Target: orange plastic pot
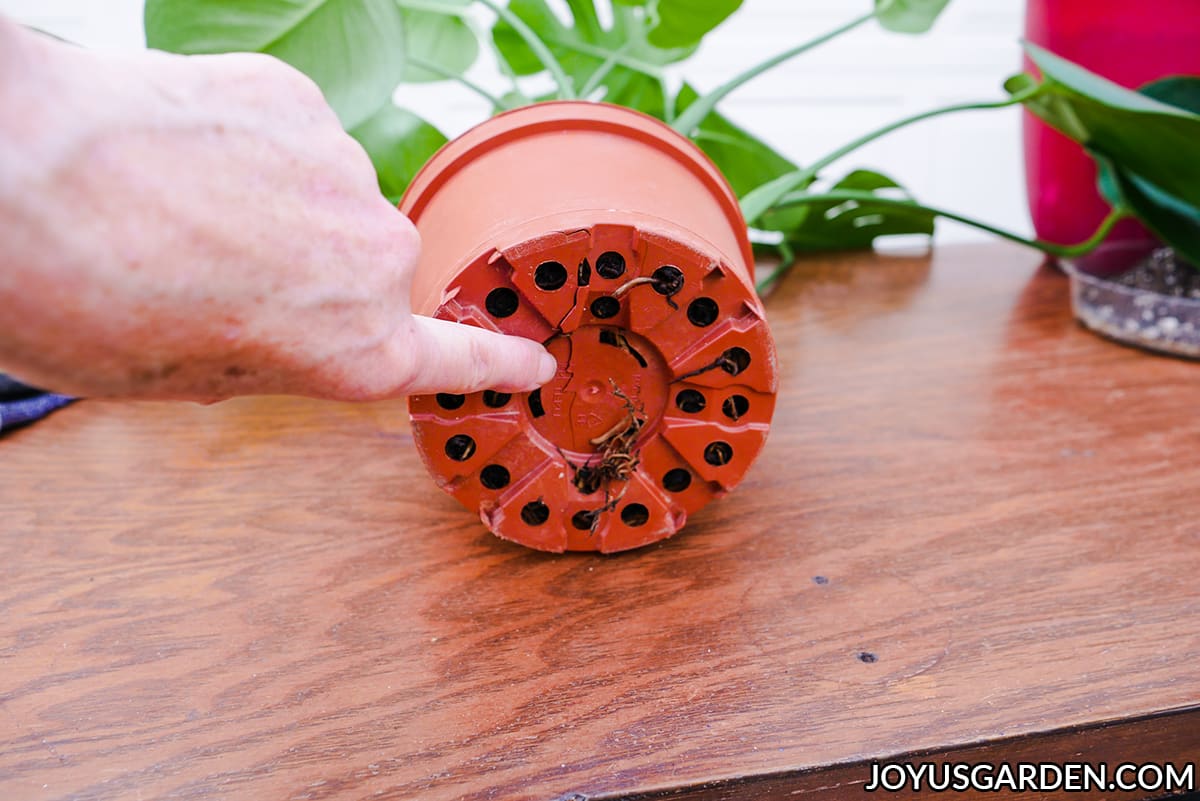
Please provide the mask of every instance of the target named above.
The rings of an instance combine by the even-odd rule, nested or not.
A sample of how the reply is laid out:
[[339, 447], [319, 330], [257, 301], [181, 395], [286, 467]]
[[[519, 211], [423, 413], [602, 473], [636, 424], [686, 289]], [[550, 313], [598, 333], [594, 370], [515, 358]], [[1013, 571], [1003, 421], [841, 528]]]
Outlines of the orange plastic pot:
[[422, 234], [423, 250], [413, 288], [414, 311], [537, 340], [559, 359], [554, 381], [531, 394], [418, 395], [409, 399], [415, 442], [433, 478], [499, 536], [538, 549], [620, 551], [658, 541], [680, 530], [689, 515], [736, 485], [764, 445], [774, 407], [777, 383], [775, 349], [752, 281], [752, 252], [737, 200], [718, 170], [694, 145], [657, 120], [621, 107], [585, 102], [537, 104], [495, 117], [443, 147], [417, 175], [400, 205]]

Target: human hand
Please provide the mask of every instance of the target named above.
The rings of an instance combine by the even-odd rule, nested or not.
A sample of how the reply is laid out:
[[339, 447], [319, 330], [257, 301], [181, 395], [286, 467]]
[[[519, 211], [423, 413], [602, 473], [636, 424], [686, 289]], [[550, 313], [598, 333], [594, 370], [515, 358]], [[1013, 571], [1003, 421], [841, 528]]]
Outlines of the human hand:
[[213, 401], [240, 394], [283, 393], [359, 401], [430, 391], [528, 390], [550, 379], [555, 364], [539, 343], [410, 314], [409, 287], [420, 244], [413, 225], [380, 195], [369, 158], [341, 128], [313, 82], [271, 57], [247, 54], [184, 57], [152, 52], [116, 56], [92, 53], [17, 30], [18, 42], [0, 62], [0, 213], [7, 241], [0, 255], [0, 367], [39, 386], [71, 394]]

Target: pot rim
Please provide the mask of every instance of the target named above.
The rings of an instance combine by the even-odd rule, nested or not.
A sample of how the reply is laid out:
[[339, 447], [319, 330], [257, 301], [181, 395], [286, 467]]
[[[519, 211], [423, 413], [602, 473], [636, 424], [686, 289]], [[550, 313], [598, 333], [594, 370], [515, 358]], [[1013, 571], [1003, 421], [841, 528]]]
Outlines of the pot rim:
[[473, 127], [438, 150], [416, 174], [398, 205], [399, 209], [415, 222], [427, 204], [458, 171], [487, 151], [533, 134], [572, 131], [597, 131], [617, 134], [655, 148], [674, 158], [702, 182], [720, 204], [723, 213], [737, 237], [744, 263], [750, 268], [754, 263], [753, 250], [749, 239], [748, 228], [736, 195], [719, 169], [692, 141], [661, 121], [645, 113], [614, 104], [592, 101], [561, 100], [538, 103], [503, 112]]

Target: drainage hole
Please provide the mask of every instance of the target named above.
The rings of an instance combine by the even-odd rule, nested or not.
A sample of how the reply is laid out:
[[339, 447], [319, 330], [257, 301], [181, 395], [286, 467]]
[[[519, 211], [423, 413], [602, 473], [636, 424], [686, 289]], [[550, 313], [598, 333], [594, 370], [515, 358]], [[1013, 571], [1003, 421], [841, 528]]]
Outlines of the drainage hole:
[[571, 522], [574, 528], [578, 530], [590, 530], [597, 516], [597, 510], [584, 510], [575, 513], [571, 518]]
[[522, 520], [529, 526], [539, 526], [543, 524], [548, 520], [550, 513], [549, 507], [540, 500], [532, 501], [524, 505], [520, 514]]
[[502, 393], [491, 390], [486, 390], [483, 394], [483, 402], [487, 407], [497, 409], [502, 408], [508, 404], [513, 395], [506, 393]]
[[689, 414], [696, 414], [704, 410], [706, 404], [706, 400], [703, 394], [697, 390], [689, 389], [681, 390], [676, 396], [675, 401], [677, 407], [682, 411]]
[[733, 454], [733, 449], [727, 442], [721, 441], [715, 441], [707, 445], [704, 452], [704, 458], [707, 463], [714, 466], [722, 466], [727, 464], [732, 460]]
[[602, 296], [593, 301], [590, 308], [593, 315], [598, 318], [603, 319], [608, 319], [614, 317], [620, 312], [620, 303], [617, 299], [607, 296]]
[[480, 482], [486, 489], [493, 490], [498, 490], [504, 488], [510, 483], [511, 477], [509, 471], [503, 466], [496, 464], [492, 464], [484, 467], [480, 473]]
[[535, 271], [534, 281], [538, 288], [547, 291], [553, 291], [559, 289], [565, 285], [568, 275], [566, 268], [560, 262], [548, 261], [539, 265]]
[[545, 415], [545, 411], [543, 406], [540, 387], [531, 393], [528, 397], [528, 403], [531, 414], [535, 418], [539, 418]]
[[519, 298], [513, 289], [505, 287], [499, 287], [491, 291], [486, 297], [485, 306], [488, 313], [497, 318], [506, 318], [515, 313], [519, 305]]
[[737, 375], [744, 371], [750, 364], [751, 360], [750, 354], [742, 348], [738, 347], [734, 347], [724, 351], [720, 360], [721, 368], [731, 375]]
[[465, 401], [465, 396], [460, 394], [438, 393], [436, 396], [436, 401], [439, 406], [446, 410], [456, 410], [462, 407]]
[[664, 296], [670, 296], [678, 293], [684, 284], [684, 275], [677, 267], [670, 265], [664, 265], [655, 270], [652, 276], [653, 281], [652, 285], [655, 291]]
[[726, 417], [734, 421], [738, 420], [748, 412], [749, 408], [749, 401], [745, 396], [739, 395], [732, 395], [723, 402], [722, 407], [722, 411]]
[[715, 301], [707, 297], [700, 297], [693, 300], [689, 305], [687, 311], [688, 320], [697, 327], [706, 327], [715, 322], [719, 315], [719, 307]]
[[623, 275], [626, 269], [626, 263], [624, 258], [620, 253], [609, 251], [600, 255], [596, 263], [596, 271], [602, 278], [609, 279], [614, 279]]
[[684, 469], [678, 467], [667, 472], [662, 479], [662, 483], [665, 489], [670, 492], [677, 493], [687, 490], [690, 486], [692, 479], [691, 473]]
[[463, 462], [468, 460], [476, 453], [476, 444], [472, 437], [465, 434], [459, 434], [453, 436], [447, 440], [444, 450], [447, 456], [456, 461]]
[[649, 519], [649, 510], [643, 504], [637, 503], [632, 503], [625, 506], [621, 512], [621, 519], [627, 526], [634, 527], [638, 527], [644, 525]]

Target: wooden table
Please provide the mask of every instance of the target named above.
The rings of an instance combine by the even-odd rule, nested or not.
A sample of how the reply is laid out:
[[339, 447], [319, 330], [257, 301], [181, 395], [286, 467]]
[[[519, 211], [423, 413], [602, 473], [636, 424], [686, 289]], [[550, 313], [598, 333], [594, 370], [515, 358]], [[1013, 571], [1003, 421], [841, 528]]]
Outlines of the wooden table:
[[431, 483], [413, 449], [402, 402], [355, 407], [272, 397], [210, 406], [84, 402], [0, 443], [0, 799], [82, 798], [687, 799], [862, 798], [868, 760], [925, 750], [942, 759], [1196, 759], [1200, 754], [1200, 415], [1196, 414], [1200, 366], [1123, 348], [1083, 332], [1069, 316], [1066, 279], [1012, 246], [948, 247], [929, 257], [856, 256], [807, 262], [768, 303], [783, 369], [779, 408], [767, 449], [738, 492], [701, 513], [675, 540], [618, 557], [540, 554], [497, 540]]

